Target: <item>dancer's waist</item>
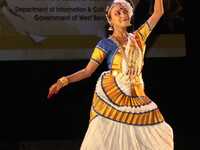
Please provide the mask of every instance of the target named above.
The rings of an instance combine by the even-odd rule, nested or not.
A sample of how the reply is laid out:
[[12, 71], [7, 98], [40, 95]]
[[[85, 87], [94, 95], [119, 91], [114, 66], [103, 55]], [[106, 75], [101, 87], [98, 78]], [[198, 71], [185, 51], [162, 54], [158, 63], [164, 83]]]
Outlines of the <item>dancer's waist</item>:
[[111, 74], [115, 77], [119, 76], [123, 77], [127, 80], [128, 80], [134, 84], [139, 84], [143, 83], [143, 81], [140, 75], [136, 75], [134, 76], [128, 75], [128, 74], [123, 72], [120, 70], [111, 70]]
[[132, 78], [128, 75], [124, 73], [123, 73], [119, 70], [111, 70], [111, 74], [115, 79], [115, 80], [118, 84], [119, 87], [121, 87], [121, 89], [127, 88], [127, 87], [132, 89], [130, 89], [131, 91], [131, 95], [134, 96], [144, 96], [145, 94], [144, 89], [144, 85], [143, 80], [141, 75], [137, 75]]

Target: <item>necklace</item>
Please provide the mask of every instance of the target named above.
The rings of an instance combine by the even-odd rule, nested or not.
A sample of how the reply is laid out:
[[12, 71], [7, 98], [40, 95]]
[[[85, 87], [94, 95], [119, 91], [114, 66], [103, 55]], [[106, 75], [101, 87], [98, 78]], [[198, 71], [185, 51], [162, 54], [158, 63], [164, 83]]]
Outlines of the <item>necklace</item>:
[[[133, 81], [135, 76], [135, 70], [133, 65], [131, 64], [133, 63], [132, 60], [133, 62], [132, 58], [133, 54], [133, 50], [132, 49], [131, 53], [127, 54], [129, 55], [128, 58], [125, 52], [125, 51], [127, 48], [128, 45], [129, 47], [129, 42], [128, 40], [129, 36], [127, 39], [128, 43], [127, 41], [126, 46], [124, 43], [124, 45], [121, 43], [119, 41], [115, 36], [111, 36], [111, 37], [115, 42], [121, 50], [122, 57], [124, 57], [125, 62], [128, 69], [126, 73], [127, 74], [129, 75], [130, 83], [131, 81], [130, 87], [131, 91], [131, 95], [136, 95], [134, 85], [133, 83], [135, 82]], [[134, 73], [134, 76], [131, 76], [132, 73]]]
[[129, 68], [133, 66], [130, 65], [130, 61], [131, 57], [130, 56], [128, 57], [125, 52], [128, 42], [128, 38], [127, 36], [126, 43], [127, 44], [123, 44], [123, 43], [119, 41], [117, 37], [113, 35], [113, 36], [110, 37], [115, 41], [115, 42], [118, 46], [122, 55], [123, 56], [125, 61], [128, 68], [131, 69]]
[[130, 73], [131, 72], [132, 72], [131, 75], [134, 71], [135, 72], [133, 76], [132, 76], [133, 78], [136, 74], [135, 73], [137, 72], [138, 68], [136, 66], [138, 59], [140, 55], [138, 52], [139, 52], [138, 48], [137, 50], [135, 49], [136, 47], [135, 48], [131, 48], [130, 45], [129, 37], [128, 35], [126, 40], [127, 40], [126, 44], [125, 42], [121, 42], [118, 37], [117, 37], [113, 35], [111, 37], [116, 44], [117, 44], [122, 55], [123, 56], [126, 63], [126, 65], [128, 69], [127, 71]]
[[115, 36], [117, 35], [112, 35], [112, 36], [117, 42], [120, 47], [124, 47], [126, 44], [128, 40], [128, 33], [127, 35], [123, 37]]

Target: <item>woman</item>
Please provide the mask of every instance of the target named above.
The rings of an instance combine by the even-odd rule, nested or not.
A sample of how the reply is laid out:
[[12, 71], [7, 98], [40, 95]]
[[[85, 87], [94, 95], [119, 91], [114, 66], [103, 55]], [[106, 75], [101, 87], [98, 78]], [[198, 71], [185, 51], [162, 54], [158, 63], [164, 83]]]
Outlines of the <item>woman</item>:
[[143, 59], [145, 51], [145, 42], [148, 36], [163, 14], [163, 0], [155, 0], [154, 11], [150, 18], [138, 29], [132, 33], [128, 33], [126, 28], [130, 26], [131, 19], [133, 12], [133, 8], [129, 3], [124, 0], [115, 0], [107, 10], [106, 16], [111, 28], [113, 29], [113, 34], [108, 38], [100, 40], [94, 50], [88, 65], [83, 69], [71, 75], [62, 77], [50, 87], [48, 98], [57, 93], [61, 88], [71, 83], [90, 77], [105, 58], [107, 59], [108, 66], [109, 70], [102, 73], [97, 82], [92, 104], [90, 116], [90, 123], [84, 139], [81, 146], [81, 150], [173, 150], [173, 132], [170, 126], [165, 121], [156, 104], [145, 95], [142, 75]]

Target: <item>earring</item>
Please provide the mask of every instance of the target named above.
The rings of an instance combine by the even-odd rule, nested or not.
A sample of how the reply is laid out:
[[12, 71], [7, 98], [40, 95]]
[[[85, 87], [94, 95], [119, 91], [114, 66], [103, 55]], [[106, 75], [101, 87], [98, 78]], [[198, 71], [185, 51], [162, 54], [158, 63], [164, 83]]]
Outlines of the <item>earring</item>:
[[108, 29], [108, 31], [113, 31], [113, 29], [111, 25]]

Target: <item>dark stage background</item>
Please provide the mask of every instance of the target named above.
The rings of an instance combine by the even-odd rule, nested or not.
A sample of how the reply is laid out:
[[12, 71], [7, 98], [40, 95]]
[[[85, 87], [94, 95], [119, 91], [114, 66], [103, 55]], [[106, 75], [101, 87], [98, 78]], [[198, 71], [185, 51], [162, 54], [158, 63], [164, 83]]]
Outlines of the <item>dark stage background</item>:
[[[0, 63], [1, 73], [1, 84], [0, 88], [1, 92], [0, 109], [0, 116], [1, 120], [0, 129], [0, 150], [4, 150], [46, 149], [50, 150], [56, 149], [58, 150], [67, 149], [71, 150], [78, 149], [86, 131], [88, 124], [90, 107], [95, 86], [96, 81], [101, 72], [106, 69], [104, 64], [100, 67], [92, 77], [66, 87], [57, 95], [51, 101], [47, 101], [46, 97], [48, 92], [49, 87], [58, 77], [72, 73], [82, 68], [87, 64], [88, 60], [77, 60], [75, 61], [14, 61], [2, 62]], [[166, 120], [174, 129], [175, 141], [175, 150], [185, 150], [190, 149], [194, 142], [197, 142], [198, 136], [191, 118], [193, 109], [194, 101], [190, 95], [192, 86], [188, 86], [188, 82], [187, 77], [190, 77], [190, 82], [193, 80], [187, 71], [188, 69], [188, 57], [182, 57], [178, 58], [145, 58], [145, 63], [143, 71], [144, 80], [146, 84], [146, 92], [149, 97], [157, 103]]]

